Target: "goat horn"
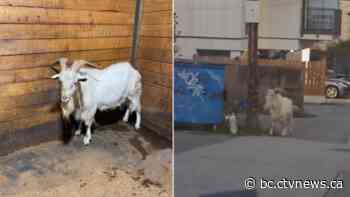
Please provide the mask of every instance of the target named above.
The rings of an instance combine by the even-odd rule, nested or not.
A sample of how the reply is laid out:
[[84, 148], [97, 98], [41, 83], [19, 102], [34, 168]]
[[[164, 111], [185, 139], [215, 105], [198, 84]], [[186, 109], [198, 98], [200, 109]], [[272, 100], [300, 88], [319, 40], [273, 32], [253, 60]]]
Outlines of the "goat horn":
[[56, 73], [60, 73], [60, 71], [52, 65], [51, 65], [48, 67]]
[[86, 61], [85, 63], [90, 66], [94, 68], [98, 68], [99, 66], [100, 65], [90, 62]]
[[49, 66], [49, 68], [53, 70], [54, 72], [59, 73], [60, 71], [53, 66], [58, 63], [59, 63], [61, 67], [61, 70], [64, 70], [65, 69], [67, 65], [66, 65], [68, 61], [68, 59], [63, 57], [58, 59], [54, 62], [54, 63]]
[[78, 60], [74, 62], [73, 66], [73, 70], [77, 71], [84, 65], [86, 65], [93, 68], [98, 68], [98, 65], [87, 61], [85, 60]]
[[63, 57], [61, 59], [60, 57], [57, 61], [60, 63], [61, 67], [61, 70], [65, 70], [67, 66], [68, 58]]

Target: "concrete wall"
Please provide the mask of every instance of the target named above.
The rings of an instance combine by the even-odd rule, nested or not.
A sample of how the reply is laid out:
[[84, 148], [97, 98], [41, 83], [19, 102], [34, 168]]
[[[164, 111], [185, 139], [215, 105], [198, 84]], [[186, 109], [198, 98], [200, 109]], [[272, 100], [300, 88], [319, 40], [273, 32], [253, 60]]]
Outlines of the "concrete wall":
[[302, 9], [302, 0], [260, 0], [261, 4], [261, 12], [259, 30], [260, 39], [259, 42], [259, 48], [264, 49], [282, 49], [286, 50], [295, 49], [299, 49], [299, 40], [301, 33]]
[[340, 3], [340, 7], [342, 11], [342, 17], [341, 34], [341, 38], [342, 40], [346, 40], [350, 38], [350, 16], [348, 15], [350, 12], [350, 1], [348, 1], [342, 0]]
[[[177, 29], [182, 32], [178, 40], [179, 52], [185, 58], [190, 58], [196, 53], [197, 49], [230, 50], [233, 57], [239, 55], [241, 51], [247, 48], [247, 36], [245, 33], [244, 10], [244, 4], [245, 0], [218, 0], [214, 1], [206, 0], [177, 0], [175, 3], [175, 9], [178, 16], [178, 25]], [[301, 22], [302, 0], [261, 0], [261, 21], [259, 27], [260, 40], [259, 41], [259, 48], [264, 49], [283, 49], [287, 50], [300, 48], [299, 43]]]
[[178, 41], [180, 49], [180, 54], [184, 55], [185, 58], [191, 58], [197, 49], [213, 49], [239, 51], [242, 50], [244, 44], [243, 40], [245, 36], [243, 13], [244, 0], [218, 0], [214, 1], [210, 0], [175, 0], [175, 9], [178, 19], [179, 24], [177, 29], [181, 31], [181, 37]]
[[[190, 58], [195, 54], [197, 49], [230, 50], [233, 57], [240, 54], [239, 53], [247, 48], [247, 35], [245, 34], [244, 13], [244, 4], [245, 0], [175, 0], [175, 7], [179, 24], [177, 29], [181, 31], [181, 35], [177, 43], [184, 58]], [[261, 6], [261, 15], [259, 27], [259, 49], [266, 49], [289, 50], [302, 49], [309, 42], [330, 41], [335, 38], [331, 35], [305, 35], [301, 36], [303, 0], [260, 0]], [[312, 5], [333, 8], [338, 8], [338, 1], [331, 2], [319, 0], [313, 0]]]

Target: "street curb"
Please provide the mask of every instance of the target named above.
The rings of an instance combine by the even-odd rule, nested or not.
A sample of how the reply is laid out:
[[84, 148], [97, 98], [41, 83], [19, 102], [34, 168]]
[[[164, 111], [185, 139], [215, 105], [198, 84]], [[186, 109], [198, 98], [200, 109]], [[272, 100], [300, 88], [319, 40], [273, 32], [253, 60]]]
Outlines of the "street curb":
[[350, 104], [350, 99], [339, 98], [337, 99], [328, 99], [324, 97], [318, 96], [305, 96], [304, 99], [304, 104]]

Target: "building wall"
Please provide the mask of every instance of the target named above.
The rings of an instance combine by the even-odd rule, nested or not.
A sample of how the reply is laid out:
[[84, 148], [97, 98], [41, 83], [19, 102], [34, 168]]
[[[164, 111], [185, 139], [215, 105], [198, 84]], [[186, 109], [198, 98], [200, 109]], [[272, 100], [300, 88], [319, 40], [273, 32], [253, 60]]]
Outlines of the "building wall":
[[341, 38], [342, 40], [346, 40], [350, 38], [350, 5], [350, 1], [346, 0], [342, 0], [340, 3], [340, 8], [342, 11], [342, 17], [341, 34]]
[[[238, 55], [247, 48], [247, 35], [245, 34], [244, 9], [244, 4], [245, 0], [218, 0], [214, 1], [206, 0], [177, 0], [175, 3], [175, 8], [178, 18], [179, 23], [177, 28], [181, 33], [178, 40], [179, 54], [184, 58], [192, 58], [198, 49], [229, 50], [232, 52], [232, 57]], [[292, 50], [301, 49], [310, 42], [315, 43], [321, 41], [331, 41], [335, 37], [331, 35], [302, 35], [303, 0], [260, 0], [261, 5], [260, 8], [261, 13], [259, 27], [259, 49]], [[316, 6], [321, 5], [325, 7], [337, 8], [338, 4], [337, 1], [332, 2], [317, 0], [313, 0], [312, 4]]]
[[[215, 1], [205, 0], [177, 0], [175, 3], [175, 8], [179, 23], [177, 29], [181, 30], [180, 38], [178, 39], [179, 53], [183, 58], [190, 58], [196, 53], [197, 49], [230, 50], [232, 53], [231, 57], [237, 56], [242, 51], [247, 48], [247, 36], [245, 32], [244, 5], [245, 0], [237, 0], [233, 1], [227, 0], [219, 0]], [[264, 49], [299, 49], [299, 43], [301, 24], [302, 0], [282, 0], [278, 1], [272, 0], [260, 0], [261, 6], [261, 15], [259, 27], [259, 33], [260, 37], [259, 44], [259, 48]]]
[[132, 46], [132, 32], [133, 16], [135, 0], [102, 0], [98, 1], [82, 0], [77, 1], [67, 0], [54, 1], [32, 0], [0, 0], [0, 131], [0, 154], [15, 148], [26, 146], [58, 137], [59, 132], [59, 112], [51, 112], [51, 108], [58, 101], [58, 82], [48, 78], [53, 74], [48, 68], [56, 59], [63, 56], [75, 59], [84, 59], [95, 62], [104, 66], [116, 61], [130, 60], [130, 50]]
[[143, 88], [142, 105], [144, 110], [147, 111], [166, 112], [168, 113], [172, 112], [172, 34], [172, 1], [168, 0], [143, 0], [143, 10], [141, 26], [140, 44], [138, 52], [138, 60], [137, 65], [143, 77]]
[[241, 51], [243, 47], [245, 36], [245, 30], [243, 20], [243, 12], [244, 0], [218, 0], [214, 1], [208, 0], [175, 0], [175, 11], [178, 17], [178, 25], [177, 29], [181, 31], [180, 38], [178, 39], [179, 53], [186, 58], [191, 58], [193, 54], [195, 54], [197, 49], [209, 49]]
[[259, 29], [259, 34], [260, 38], [259, 43], [259, 48], [264, 49], [279, 49], [284, 50], [299, 49], [299, 41], [301, 33], [302, 11], [302, 0], [260, 0], [261, 6], [260, 12], [261, 10]]

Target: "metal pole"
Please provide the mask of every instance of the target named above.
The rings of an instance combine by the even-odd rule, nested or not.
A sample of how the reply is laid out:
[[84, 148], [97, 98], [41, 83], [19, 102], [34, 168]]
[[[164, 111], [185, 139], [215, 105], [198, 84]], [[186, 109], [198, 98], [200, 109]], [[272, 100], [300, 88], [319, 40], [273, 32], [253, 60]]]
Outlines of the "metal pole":
[[251, 129], [259, 129], [258, 111], [259, 107], [258, 105], [259, 101], [258, 88], [259, 83], [258, 80], [258, 72], [257, 63], [258, 55], [257, 57], [258, 45], [258, 23], [249, 23], [247, 24], [248, 32], [248, 70], [249, 68], [248, 77], [248, 106], [247, 115], [246, 119], [247, 127]]
[[136, 0], [135, 12], [133, 30], [133, 41], [131, 59], [131, 64], [135, 67], [136, 67], [137, 55], [138, 55], [137, 53], [139, 46], [139, 38], [140, 32], [139, 34], [141, 24], [142, 8], [142, 0]]

